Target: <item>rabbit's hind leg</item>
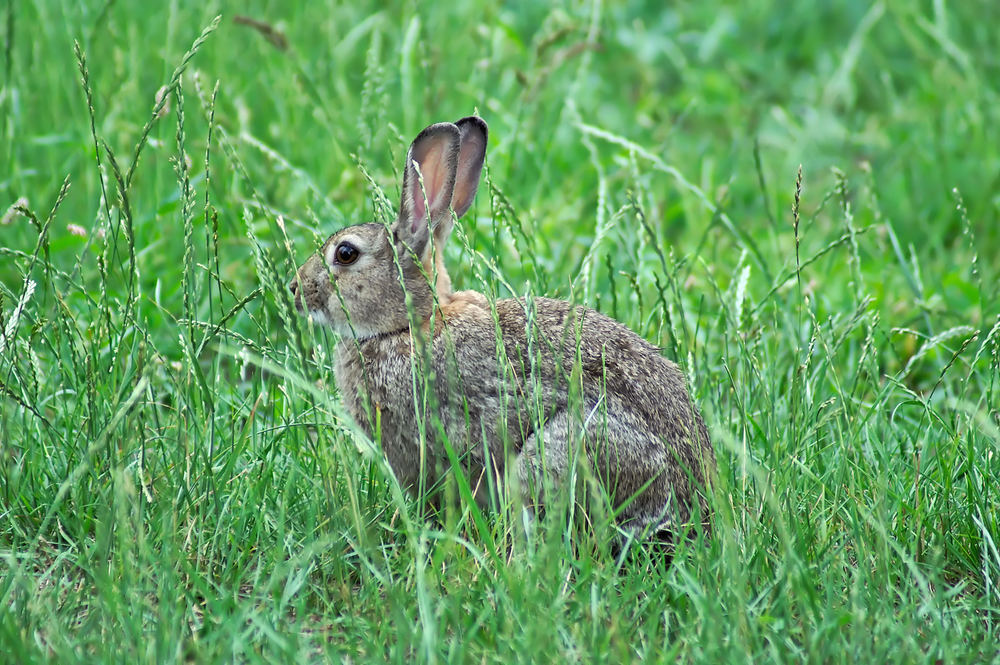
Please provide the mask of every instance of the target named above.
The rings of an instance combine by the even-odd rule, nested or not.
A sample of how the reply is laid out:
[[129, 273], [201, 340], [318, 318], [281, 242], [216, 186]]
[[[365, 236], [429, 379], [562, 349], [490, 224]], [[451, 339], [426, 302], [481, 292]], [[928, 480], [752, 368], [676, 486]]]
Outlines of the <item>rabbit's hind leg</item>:
[[516, 458], [515, 463], [516, 476], [523, 505], [531, 510], [541, 507], [547, 493], [558, 489], [564, 482], [569, 465], [568, 436], [568, 427], [569, 421], [565, 410], [560, 410], [547, 420], [542, 428], [534, 431], [525, 441], [523, 448]]

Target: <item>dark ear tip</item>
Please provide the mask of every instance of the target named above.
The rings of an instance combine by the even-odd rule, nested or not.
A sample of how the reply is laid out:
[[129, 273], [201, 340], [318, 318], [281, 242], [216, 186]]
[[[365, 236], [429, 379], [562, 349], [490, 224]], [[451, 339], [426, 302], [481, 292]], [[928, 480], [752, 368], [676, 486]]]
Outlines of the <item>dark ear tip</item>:
[[461, 130], [463, 137], [470, 129], [474, 128], [479, 130], [483, 134], [484, 138], [488, 138], [488, 125], [483, 119], [477, 116], [467, 116], [453, 123]]
[[426, 127], [417, 135], [413, 142], [415, 144], [427, 138], [441, 134], [450, 134], [457, 137], [461, 137], [461, 130], [455, 124], [446, 122], [432, 124]]

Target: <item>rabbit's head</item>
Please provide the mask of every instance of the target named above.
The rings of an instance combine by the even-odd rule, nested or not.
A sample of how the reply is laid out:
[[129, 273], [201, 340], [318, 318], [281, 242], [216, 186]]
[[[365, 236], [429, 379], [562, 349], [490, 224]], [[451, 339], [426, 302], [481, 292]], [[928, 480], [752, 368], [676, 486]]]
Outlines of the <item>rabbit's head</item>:
[[297, 309], [319, 323], [332, 326], [341, 334], [362, 339], [404, 330], [410, 325], [406, 297], [409, 292], [414, 320], [421, 323], [433, 313], [435, 289], [439, 299], [446, 299], [451, 291], [450, 281], [442, 261], [442, 252], [453, 225], [452, 211], [459, 218], [469, 209], [477, 190], [485, 155], [488, 133], [486, 122], [477, 117], [466, 117], [455, 123], [438, 123], [425, 128], [410, 145], [403, 171], [402, 198], [398, 217], [390, 227], [372, 223], [348, 227], [330, 236], [318, 252], [300, 267], [291, 285]]

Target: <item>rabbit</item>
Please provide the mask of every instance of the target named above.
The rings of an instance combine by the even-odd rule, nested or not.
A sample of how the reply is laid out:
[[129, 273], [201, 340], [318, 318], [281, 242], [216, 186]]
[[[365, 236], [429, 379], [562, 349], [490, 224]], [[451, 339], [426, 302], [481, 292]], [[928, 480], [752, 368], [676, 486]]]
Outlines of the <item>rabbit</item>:
[[405, 156], [399, 214], [392, 226], [374, 223], [351, 226], [334, 233], [299, 269], [290, 286], [297, 311], [339, 332], [334, 363], [336, 382], [348, 412], [368, 434], [378, 439], [399, 483], [421, 496], [439, 484], [453, 465], [448, 455], [459, 458], [477, 503], [488, 507], [513, 482], [531, 514], [576, 477], [573, 464], [585, 460], [614, 511], [614, 520], [627, 533], [669, 538], [698, 515], [709, 529], [707, 491], [715, 466], [715, 456], [703, 418], [690, 397], [683, 373], [654, 346], [617, 321], [586, 307], [546, 298], [489, 300], [476, 291], [452, 291], [442, 252], [455, 222], [468, 211], [476, 194], [487, 148], [488, 126], [480, 117], [466, 117], [456, 122], [431, 124], [417, 135]]

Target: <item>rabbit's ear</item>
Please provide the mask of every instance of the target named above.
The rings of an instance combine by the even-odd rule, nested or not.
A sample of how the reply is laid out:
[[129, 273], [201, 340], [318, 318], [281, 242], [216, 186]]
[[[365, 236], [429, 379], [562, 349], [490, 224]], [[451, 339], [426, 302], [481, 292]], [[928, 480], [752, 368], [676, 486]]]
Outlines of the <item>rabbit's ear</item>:
[[[425, 128], [412, 143], [408, 151], [404, 172], [400, 213], [394, 228], [396, 234], [418, 254], [423, 253], [428, 237], [428, 225], [434, 229], [444, 220], [450, 220], [449, 209], [454, 191], [461, 144], [461, 131], [452, 123], [438, 123]], [[423, 179], [423, 189], [418, 176], [417, 168]]]
[[456, 180], [452, 201], [452, 207], [457, 217], [462, 217], [471, 206], [478, 187], [486, 151], [488, 136], [488, 126], [480, 117], [470, 116], [460, 119], [455, 123], [461, 133], [461, 144], [457, 167]]

